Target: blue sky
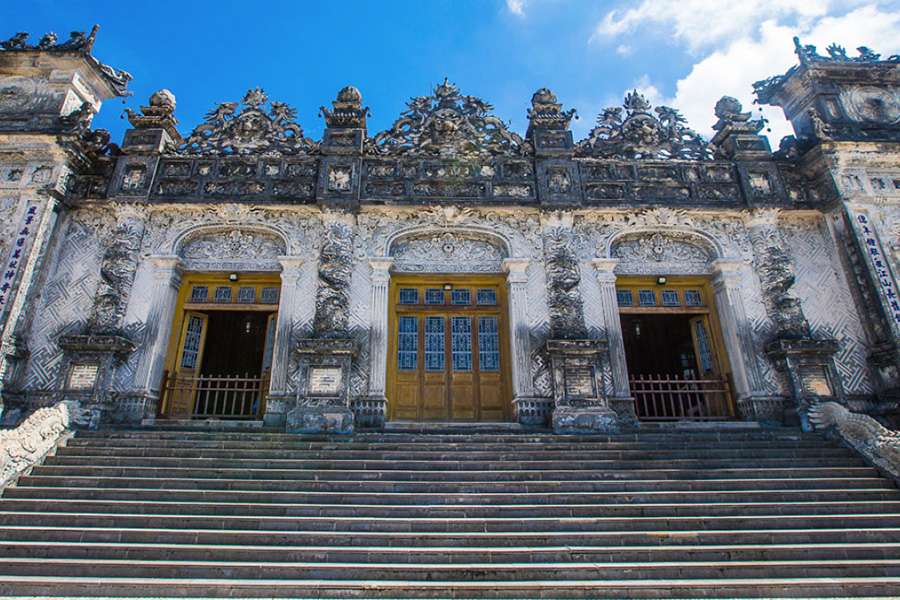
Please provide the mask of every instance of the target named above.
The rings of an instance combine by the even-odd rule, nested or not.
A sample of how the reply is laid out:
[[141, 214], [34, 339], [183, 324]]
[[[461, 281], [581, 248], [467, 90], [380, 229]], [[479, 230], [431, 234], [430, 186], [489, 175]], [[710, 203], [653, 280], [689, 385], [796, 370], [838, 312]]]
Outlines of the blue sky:
[[[260, 85], [272, 98], [295, 106], [306, 134], [318, 139], [324, 126], [317, 109], [330, 103], [338, 89], [349, 83], [358, 87], [371, 111], [370, 134], [388, 128], [410, 97], [429, 93], [445, 75], [465, 92], [494, 104], [496, 113], [523, 134], [531, 94], [540, 86], [549, 86], [566, 106], [577, 108], [581, 119], [573, 124], [577, 138], [585, 135], [602, 107], [620, 103], [624, 92], [636, 86], [656, 104], [667, 103], [683, 111], [695, 129], [708, 135], [713, 105], [723, 93], [737, 96], [749, 107], [752, 81], [783, 72], [793, 63], [791, 36], [798, 35], [822, 49], [833, 40], [852, 48], [864, 44], [886, 55], [900, 53], [900, 0], [639, 0], [634, 2], [554, 0], [283, 1], [250, 2], [165, 0], [143, 3], [115, 1], [11, 0], [0, 5], [0, 38], [28, 30], [36, 39], [47, 30], [65, 37], [71, 29], [88, 30], [94, 22], [102, 25], [93, 54], [105, 62], [133, 73], [132, 97], [108, 102], [94, 122], [120, 138], [128, 123], [119, 118], [124, 107], [137, 108], [154, 91], [165, 86], [177, 95], [179, 128], [187, 134], [217, 102], [240, 100], [246, 89]], [[773, 147], [789, 131], [778, 111], [766, 111], [772, 122]]]

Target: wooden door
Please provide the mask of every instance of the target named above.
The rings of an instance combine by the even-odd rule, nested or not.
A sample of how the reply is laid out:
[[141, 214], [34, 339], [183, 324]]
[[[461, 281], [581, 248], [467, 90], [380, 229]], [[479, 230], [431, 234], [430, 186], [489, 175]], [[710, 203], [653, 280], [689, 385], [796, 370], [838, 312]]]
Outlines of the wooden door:
[[189, 311], [185, 313], [179, 344], [179, 348], [176, 364], [174, 386], [171, 387], [168, 415], [173, 418], [189, 418], [193, 415], [196, 396], [196, 379], [199, 374], [202, 363], [206, 337], [208, 329], [208, 316], [203, 313]]
[[479, 281], [468, 281], [439, 287], [432, 284], [400, 285], [391, 296], [395, 307], [392, 312], [388, 385], [389, 417], [394, 420], [453, 421], [499, 421], [508, 419], [511, 412], [509, 397], [508, 366], [505, 349], [504, 317], [498, 283], [490, 287]]

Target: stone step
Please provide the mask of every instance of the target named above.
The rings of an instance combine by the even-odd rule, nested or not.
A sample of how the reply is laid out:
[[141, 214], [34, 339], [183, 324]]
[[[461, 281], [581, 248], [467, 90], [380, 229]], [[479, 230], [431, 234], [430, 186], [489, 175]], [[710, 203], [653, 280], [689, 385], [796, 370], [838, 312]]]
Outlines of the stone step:
[[[81, 434], [67, 441], [67, 447], [142, 448], [210, 448], [243, 450], [247, 449], [322, 450], [366, 450], [411, 451], [426, 449], [447, 450], [507, 451], [512, 448], [519, 449], [582, 451], [601, 449], [647, 449], [656, 450], [662, 447], [659, 442], [650, 440], [622, 441], [569, 441], [558, 436], [541, 441], [487, 442], [474, 438], [466, 441], [444, 442], [419, 441], [399, 442], [381, 441], [357, 442], [355, 437], [340, 441], [311, 441], [300, 435], [280, 441], [265, 441], [237, 439], [162, 439], [85, 437]], [[716, 442], [715, 448], [807, 448], [840, 447], [836, 442], [813, 438], [779, 440], [741, 440]], [[710, 448], [708, 440], [695, 441], [687, 440], [672, 440], [669, 448]]]
[[179, 598], [185, 597], [308, 598], [556, 598], [660, 598], [660, 592], [683, 598], [735, 598], [739, 597], [820, 598], [862, 597], [895, 598], [900, 579], [895, 577], [875, 577], [863, 579], [852, 577], [833, 577], [755, 578], [751, 579], [715, 577], [708, 579], [693, 578], [675, 579], [549, 581], [545, 580], [473, 582], [468, 581], [346, 580], [298, 580], [181, 579], [124, 577], [120, 578], [87, 578], [52, 576], [0, 576], [0, 594], [20, 596], [87, 597], [156, 597]]
[[313, 504], [340, 505], [464, 506], [469, 505], [608, 505], [671, 504], [777, 502], [831, 502], [848, 500], [863, 501], [900, 501], [900, 489], [849, 488], [843, 489], [807, 489], [648, 491], [622, 493], [617, 491], [563, 492], [532, 492], [516, 495], [505, 493], [450, 493], [388, 492], [373, 494], [367, 491], [332, 492], [328, 491], [297, 492], [285, 491], [200, 490], [131, 488], [45, 487], [25, 486], [6, 489], [2, 498], [105, 500], [172, 502], [205, 502], [284, 505], [288, 506]]
[[803, 478], [827, 476], [838, 477], [860, 477], [879, 476], [875, 469], [861, 465], [845, 467], [834, 466], [759, 468], [752, 466], [732, 468], [695, 468], [687, 469], [661, 468], [634, 470], [621, 469], [601, 470], [550, 469], [481, 470], [477, 469], [439, 470], [315, 469], [227, 469], [212, 467], [179, 468], [98, 466], [94, 465], [53, 465], [43, 464], [32, 468], [32, 474], [46, 476], [127, 477], [160, 479], [183, 478], [206, 479], [284, 480], [316, 479], [334, 481], [480, 481], [488, 480], [503, 481], [624, 480], [631, 481], [662, 479], [666, 480], [748, 478], [756, 479], [775, 478]]
[[300, 547], [206, 544], [143, 543], [139, 544], [80, 541], [76, 543], [51, 541], [0, 541], [0, 554], [6, 559], [19, 559], [127, 561], [192, 562], [202, 561], [281, 564], [286, 563], [307, 563], [321, 565], [332, 563], [354, 563], [391, 568], [397, 565], [480, 563], [554, 563], [562, 565], [569, 563], [664, 563], [758, 561], [872, 561], [896, 559], [900, 554], [900, 543], [880, 542], [825, 544], [794, 543], [755, 545], [690, 545], [624, 546], [562, 545], [530, 546], [526, 544], [502, 548], [478, 546], [468, 547], [377, 546], [363, 545], [342, 548], [333, 545]]
[[[318, 460], [396, 461], [414, 459], [418, 461], [440, 462], [557, 461], [570, 461], [573, 455], [577, 454], [579, 462], [604, 460], [627, 461], [642, 460], [709, 459], [710, 448], [680, 449], [667, 448], [618, 450], [604, 449], [573, 451], [568, 449], [554, 450], [541, 450], [512, 448], [505, 451], [476, 451], [471, 449], [398, 451], [357, 449], [296, 450], [272, 449], [245, 449], [240, 451], [240, 460], [262, 460], [275, 461], [299, 459]], [[91, 458], [123, 458], [200, 459], [217, 460], [234, 458], [236, 453], [234, 449], [147, 448], [114, 448], [98, 446], [60, 447], [56, 456]], [[847, 458], [853, 456], [849, 449], [837, 447], [777, 448], [760, 447], [754, 448], [715, 449], [716, 460], [732, 459], [746, 462], [758, 459], [820, 459]]]
[[[861, 527], [854, 521], [849, 528], [828, 528], [823, 521], [818, 528], [792, 529], [753, 529], [581, 531], [424, 531], [303, 531], [220, 529], [184, 529], [170, 528], [46, 526], [33, 524], [0, 526], [0, 540], [8, 542], [64, 543], [173, 544], [189, 547], [196, 545], [217, 546], [292, 547], [316, 547], [354, 549], [362, 547], [376, 547], [434, 549], [462, 548], [503, 549], [585, 546], [648, 548], [692, 546], [703, 547], [709, 545], [740, 549], [746, 546], [763, 547], [767, 545], [802, 544], [837, 546], [844, 544], [900, 544], [900, 527]], [[810, 519], [811, 526], [818, 523]], [[700, 526], [710, 525], [701, 521]]]
[[511, 563], [455, 563], [383, 564], [359, 562], [334, 563], [312, 562], [261, 563], [250, 561], [205, 561], [33, 558], [5, 557], [0, 563], [0, 576], [56, 576], [62, 573], [77, 573], [79, 577], [121, 577], [279, 579], [334, 579], [436, 581], [602, 580], [704, 578], [722, 577], [729, 578], [836, 577], [900, 577], [900, 559], [873, 559], [722, 561]]
[[398, 492], [413, 493], [437, 492], [446, 493], [495, 493], [518, 494], [556, 492], [576, 492], [719, 491], [810, 489], [896, 489], [891, 481], [878, 477], [845, 477], [746, 479], [692, 479], [676, 480], [654, 479], [630, 481], [626, 480], [568, 480], [546, 481], [398, 481], [364, 480], [360, 481], [299, 480], [269, 480], [176, 478], [156, 479], [133, 477], [64, 477], [41, 475], [20, 476], [16, 487], [126, 488], [276, 492], [291, 491], [295, 492], [308, 491], [386, 493]]
[[893, 526], [893, 520], [900, 512], [900, 502], [846, 501], [829, 502], [711, 503], [646, 504], [636, 505], [625, 504], [489, 505], [448, 506], [444, 505], [366, 505], [316, 504], [298, 505], [265, 503], [259, 504], [103, 500], [77, 500], [33, 498], [0, 501], [0, 517], [8, 511], [39, 513], [45, 512], [68, 513], [74, 518], [80, 514], [104, 514], [177, 516], [204, 519], [213, 514], [220, 519], [245, 518], [249, 519], [282, 518], [292, 529], [304, 519], [311, 521], [318, 519], [332, 528], [338, 519], [361, 519], [364, 523], [382, 519], [396, 519], [407, 528], [410, 523], [437, 523], [437, 527], [458, 526], [473, 523], [480, 527], [485, 526], [480, 520], [495, 520], [511, 527], [521, 528], [526, 521], [533, 526], [542, 518], [551, 526], [559, 519], [581, 519], [587, 525], [607, 519], [612, 523], [641, 519], [662, 520], [680, 517], [707, 519], [719, 517], [742, 518], [760, 517], [764, 518], [809, 516], [878, 515], [887, 520], [884, 526]]
[[[552, 460], [474, 460], [470, 461], [398, 459], [393, 460], [313, 459], [296, 458], [290, 459], [200, 458], [128, 457], [85, 457], [56, 455], [47, 457], [44, 464], [51, 465], [61, 465], [194, 468], [211, 467], [222, 469], [238, 468], [249, 469], [308, 469], [329, 470], [333, 469], [416, 470], [516, 470], [520, 469], [539, 470], [558, 469], [581, 470], [630, 470], [646, 468], [695, 469], [726, 468], [739, 468], [746, 465], [747, 461], [739, 459], [721, 459], [714, 455], [706, 458], [681, 459], [656, 458], [644, 460], [625, 459], [621, 460], [575, 460], [571, 458]], [[770, 458], [753, 458], [752, 463], [756, 468], [835, 467], [862, 466], [864, 462], [861, 457], [847, 454], [835, 457], [791, 458], [780, 457]]]
[[184, 440], [200, 439], [256, 441], [311, 441], [359, 443], [415, 443], [424, 444], [447, 443], [505, 443], [580, 442], [597, 443], [630, 441], [637, 442], [662, 442], [709, 441], [722, 442], [748, 440], [822, 440], [820, 435], [813, 433], [806, 433], [794, 428], [775, 428], [746, 431], [734, 430], [691, 431], [635, 431], [624, 433], [604, 435], [557, 435], [552, 433], [466, 434], [423, 434], [380, 432], [375, 433], [359, 432], [352, 435], [327, 435], [309, 434], [208, 431], [181, 431], [121, 429], [115, 430], [79, 431], [76, 437], [109, 439], [134, 438], [149, 440], [179, 439]]

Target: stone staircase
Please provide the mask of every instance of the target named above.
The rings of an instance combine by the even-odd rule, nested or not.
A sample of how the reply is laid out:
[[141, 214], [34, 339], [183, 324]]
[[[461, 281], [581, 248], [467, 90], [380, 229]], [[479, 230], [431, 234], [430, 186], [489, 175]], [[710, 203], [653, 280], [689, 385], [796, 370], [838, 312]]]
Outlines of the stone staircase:
[[429, 433], [402, 430], [340, 438], [300, 436], [268, 431], [215, 431], [146, 429], [81, 432], [2, 494], [0, 510], [0, 596], [277, 597], [429, 598], [886, 597], [900, 597], [900, 491], [852, 452], [817, 436], [790, 429], [649, 431], [612, 436], [566, 437], [527, 432]]

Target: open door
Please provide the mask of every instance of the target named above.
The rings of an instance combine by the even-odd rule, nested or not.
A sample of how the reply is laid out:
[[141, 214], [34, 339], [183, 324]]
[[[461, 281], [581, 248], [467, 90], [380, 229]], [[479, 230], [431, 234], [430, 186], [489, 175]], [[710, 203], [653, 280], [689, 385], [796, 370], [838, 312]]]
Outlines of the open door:
[[202, 363], [206, 337], [208, 328], [208, 317], [205, 313], [193, 312], [186, 312], [179, 341], [179, 350], [175, 367], [174, 385], [170, 387], [168, 416], [172, 418], [190, 419], [193, 413], [196, 397], [197, 381]]
[[[729, 414], [730, 401], [727, 382], [723, 374], [715, 353], [707, 314], [691, 318], [689, 322], [699, 376], [697, 379], [721, 382], [720, 384], [713, 384], [717, 392], [707, 394], [705, 410], [712, 415]], [[708, 384], [702, 384], [709, 391]]]
[[259, 391], [259, 395], [254, 401], [251, 413], [257, 416], [264, 414], [265, 410], [265, 400], [268, 393], [271, 377], [271, 370], [273, 358], [275, 335], [275, 331], [277, 320], [277, 312], [273, 312], [267, 318], [264, 349], [262, 363], [260, 373], [261, 381]]

